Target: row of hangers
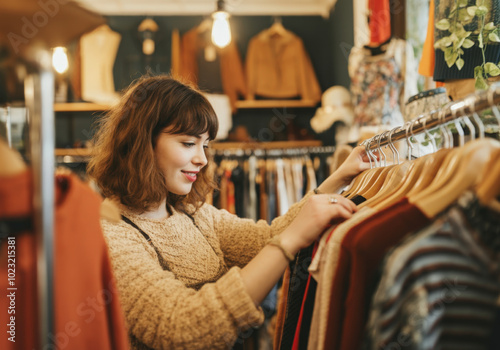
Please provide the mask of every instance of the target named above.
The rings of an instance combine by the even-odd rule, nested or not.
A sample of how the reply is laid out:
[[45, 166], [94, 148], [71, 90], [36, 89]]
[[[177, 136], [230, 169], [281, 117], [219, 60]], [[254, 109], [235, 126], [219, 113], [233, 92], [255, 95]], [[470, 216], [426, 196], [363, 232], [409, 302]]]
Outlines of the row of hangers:
[[335, 146], [315, 146], [311, 147], [287, 148], [265, 149], [217, 149], [211, 149], [213, 156], [231, 158], [246, 158], [253, 155], [259, 158], [288, 157], [298, 157], [307, 155], [332, 154], [335, 152]]
[[[397, 128], [378, 135], [362, 143], [373, 167], [365, 171], [355, 178], [348, 189], [342, 194], [351, 199], [355, 195], [360, 195], [368, 199], [358, 207], [368, 206], [380, 210], [389, 206], [406, 197], [428, 217], [433, 218], [457, 200], [464, 191], [473, 190], [482, 204], [500, 212], [500, 203], [497, 198], [500, 194], [500, 142], [491, 138], [485, 138], [485, 127], [475, 110], [479, 98], [481, 103], [487, 101], [500, 126], [500, 112], [497, 107], [500, 95], [496, 94], [497, 86], [493, 86], [490, 90], [479, 95], [472, 95], [462, 101], [446, 106], [442, 109], [421, 117], [417, 120], [406, 124], [404, 128]], [[411, 160], [413, 147], [410, 138], [416, 133], [412, 130], [417, 123], [421, 125], [421, 131], [425, 132], [436, 152]], [[403, 130], [408, 152], [408, 159], [401, 161], [392, 135]], [[437, 126], [443, 140], [442, 149], [437, 150], [437, 145], [426, 124], [430, 121]], [[454, 147], [450, 129], [444, 125], [450, 121], [457, 130], [459, 140], [458, 147]], [[382, 137], [391, 151], [393, 161], [391, 165], [387, 165], [387, 157], [381, 146]], [[465, 133], [459, 121], [462, 120], [469, 130], [470, 141], [465, 143]], [[469, 113], [464, 112], [467, 106]], [[433, 118], [437, 113], [438, 119]]]

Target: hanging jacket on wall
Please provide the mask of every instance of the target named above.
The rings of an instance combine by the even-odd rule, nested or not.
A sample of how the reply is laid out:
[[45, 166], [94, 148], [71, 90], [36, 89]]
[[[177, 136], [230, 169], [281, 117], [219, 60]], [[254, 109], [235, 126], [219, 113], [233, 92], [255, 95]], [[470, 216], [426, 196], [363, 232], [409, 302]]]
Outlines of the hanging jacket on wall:
[[320, 101], [321, 89], [317, 80], [312, 64], [301, 39], [290, 31], [285, 30], [279, 34], [274, 34], [269, 29], [263, 31], [252, 38], [249, 44], [246, 61], [246, 72], [248, 83], [248, 99], [254, 99], [256, 95], [268, 98], [291, 98], [300, 97], [304, 100]]

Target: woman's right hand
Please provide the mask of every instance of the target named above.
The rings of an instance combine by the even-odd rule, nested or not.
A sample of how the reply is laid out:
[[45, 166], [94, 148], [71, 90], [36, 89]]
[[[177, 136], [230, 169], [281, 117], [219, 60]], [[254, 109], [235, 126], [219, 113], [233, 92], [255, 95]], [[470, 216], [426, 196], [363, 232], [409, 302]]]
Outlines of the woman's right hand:
[[[357, 209], [356, 205], [350, 200], [337, 194], [320, 194], [311, 196], [303, 206], [300, 211], [292, 222], [280, 235], [281, 244], [293, 254], [297, 253], [301, 249], [308, 247], [311, 244], [330, 226], [334, 223], [340, 221], [350, 218]], [[337, 201], [332, 204], [332, 199]]]

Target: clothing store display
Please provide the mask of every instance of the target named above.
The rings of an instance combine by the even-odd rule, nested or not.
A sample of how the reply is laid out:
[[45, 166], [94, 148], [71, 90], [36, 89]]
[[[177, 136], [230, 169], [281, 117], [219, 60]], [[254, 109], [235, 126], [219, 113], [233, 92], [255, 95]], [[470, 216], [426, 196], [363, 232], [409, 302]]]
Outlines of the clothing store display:
[[288, 30], [277, 32], [267, 29], [254, 36], [249, 42], [245, 64], [248, 89], [246, 98], [252, 100], [258, 97], [280, 99], [299, 98], [317, 103], [321, 98], [321, 90], [312, 65], [301, 38]]
[[87, 101], [104, 104], [112, 105], [118, 102], [120, 96], [115, 90], [113, 74], [113, 67], [121, 39], [121, 35], [110, 28], [106, 25], [103, 25], [91, 32], [82, 36], [80, 40], [81, 64], [81, 70], [82, 98]]
[[383, 53], [373, 56], [367, 48], [353, 48], [349, 56], [349, 73], [351, 80], [351, 91], [353, 95], [354, 115], [354, 124], [358, 126], [382, 126], [395, 127], [404, 123], [402, 112], [404, 104], [409, 97], [417, 93], [416, 82], [416, 69], [411, 45], [402, 39], [391, 39], [387, 44]]
[[[373, 298], [367, 330], [366, 349], [378, 349], [390, 346], [404, 340], [404, 349], [412, 349], [451, 348], [456, 349], [489, 349], [500, 290], [499, 271], [498, 251], [484, 240], [488, 235], [493, 236], [491, 228], [500, 226], [497, 213], [487, 209], [481, 211], [480, 206], [472, 193], [465, 193], [456, 205], [429, 226], [408, 238], [391, 252], [386, 258], [383, 269], [384, 273]], [[468, 222], [468, 216], [473, 217], [476, 222], [481, 222], [482, 227], [478, 227], [472, 222]]]
[[[220, 76], [215, 80], [219, 81], [222, 91], [207, 91], [210, 92], [222, 92], [227, 95], [230, 101], [233, 114], [236, 110], [236, 101], [240, 96], [243, 97], [247, 94], [246, 82], [243, 71], [243, 67], [237, 47], [233, 40], [225, 48], [216, 48], [212, 46], [212, 52], [219, 64], [218, 66], [210, 65], [210, 66], [220, 72]], [[211, 69], [203, 69], [199, 66], [200, 62], [208, 64], [211, 63], [204, 54], [205, 48], [212, 43], [206, 40], [206, 32], [200, 30], [196, 27], [182, 35], [181, 42], [181, 52], [180, 75], [183, 79], [197, 85], [201, 82], [199, 80], [200, 74], [204, 75], [214, 73]], [[209, 84], [213, 84], [214, 80], [209, 78], [204, 78], [202, 83]], [[211, 75], [212, 79], [215, 76]]]
[[[469, 48], [461, 47], [463, 52], [460, 57], [463, 59], [463, 67], [459, 70], [454, 63], [450, 68], [446, 61], [444, 51], [439, 47], [435, 49], [435, 65], [433, 77], [435, 81], [444, 81], [456, 79], [470, 79], [475, 78], [475, 67], [483, 65], [483, 62], [492, 62], [496, 65], [500, 60], [500, 46], [495, 42], [485, 45], [483, 53], [477, 38], [473, 40], [475, 44]], [[473, 32], [481, 29], [484, 23], [492, 23], [496, 28], [500, 23], [500, 3], [495, 0], [485, 2], [485, 6], [488, 10], [482, 24], [482, 19], [476, 14], [472, 18], [468, 12], [471, 6], [477, 6], [478, 3], [474, 0], [467, 0], [464, 4], [461, 3], [456, 15], [460, 17], [464, 30]], [[439, 41], [444, 38], [450, 36], [453, 32], [448, 29], [441, 30], [437, 24], [444, 19], [447, 19], [450, 14], [451, 9], [455, 6], [456, 2], [451, 0], [435, 0], [434, 37], [434, 45], [439, 45]]]
[[[73, 349], [129, 349], [124, 317], [112, 272], [107, 249], [99, 223], [99, 211], [101, 198], [73, 175], [56, 177], [54, 250], [54, 300], [55, 340], [58, 345]], [[9, 341], [7, 332], [0, 340], [0, 348], [5, 349], [30, 349], [39, 348], [38, 323], [37, 266], [35, 236], [30, 226], [21, 227], [18, 232], [4, 231], [4, 220], [21, 217], [24, 223], [33, 223], [33, 187], [32, 172], [28, 170], [16, 175], [0, 178], [0, 225], [2, 229], [0, 274], [2, 290], [7, 291], [14, 286], [15, 290], [8, 292], [14, 295], [15, 305], [15, 313], [7, 313], [11, 299], [4, 297], [0, 299], [0, 307], [5, 311], [0, 318], [2, 324], [7, 325], [14, 316], [17, 331], [13, 336], [14, 341]], [[8, 258], [15, 259], [15, 285], [8, 284]], [[13, 246], [8, 242], [13, 242], [15, 249], [15, 255], [10, 254], [7, 246]]]
[[[293, 219], [306, 199], [291, 207], [286, 215], [273, 221], [270, 227], [264, 220], [256, 223], [251, 220], [238, 218], [226, 212], [205, 204], [191, 217], [174, 209], [171, 216], [162, 220], [147, 219], [123, 207], [122, 213], [147, 233], [167, 264], [168, 271], [163, 270], [153, 249], [139, 232], [124, 222], [114, 223], [102, 221], [103, 230], [107, 241], [119, 290], [134, 348], [161, 347], [203, 346], [208, 343], [214, 348], [225, 348], [235, 340], [239, 330], [261, 324], [263, 320], [262, 311], [256, 307], [246, 292], [240, 276], [240, 269], [255, 256], [271, 237], [281, 232]], [[146, 314], [142, 311], [146, 308], [152, 311]], [[157, 280], [154, 285], [148, 283], [152, 280]], [[183, 233], [178, 235], [173, 232]]]

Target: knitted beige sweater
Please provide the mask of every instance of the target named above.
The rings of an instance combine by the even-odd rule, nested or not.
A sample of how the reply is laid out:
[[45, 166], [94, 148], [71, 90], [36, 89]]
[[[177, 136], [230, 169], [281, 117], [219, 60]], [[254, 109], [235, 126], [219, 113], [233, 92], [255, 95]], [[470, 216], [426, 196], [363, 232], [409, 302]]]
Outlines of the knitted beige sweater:
[[138, 231], [123, 221], [115, 224], [102, 219], [103, 231], [108, 245], [118, 289], [134, 349], [228, 349], [246, 328], [260, 325], [263, 321], [263, 314], [260, 308], [255, 307], [242, 282], [240, 271], [263, 247], [268, 239], [284, 230], [298, 213], [309, 193], [302, 201], [291, 207], [287, 214], [274, 220], [270, 226], [263, 220], [256, 223], [251, 220], [238, 218], [224, 210], [219, 210], [205, 203], [193, 216], [195, 223], [186, 214], [174, 210], [173, 215], [162, 221], [144, 218], [124, 208], [122, 213], [148, 234], [165, 261], [167, 270], [162, 269], [155, 251]]

